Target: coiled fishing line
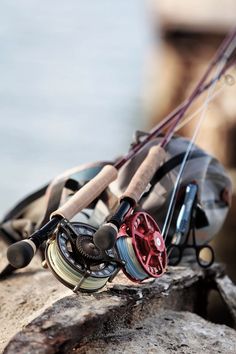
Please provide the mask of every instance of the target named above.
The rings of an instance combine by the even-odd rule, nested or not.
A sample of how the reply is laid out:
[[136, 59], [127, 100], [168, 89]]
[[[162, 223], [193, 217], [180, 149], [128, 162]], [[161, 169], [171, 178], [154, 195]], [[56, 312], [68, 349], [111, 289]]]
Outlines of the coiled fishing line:
[[[86, 262], [86, 253], [83, 255], [75, 253], [71, 248], [70, 238], [67, 233], [59, 231], [55, 239], [49, 241], [46, 248], [45, 255], [47, 264], [58, 280], [71, 289], [90, 292], [96, 291], [102, 288], [113, 274], [117, 271], [117, 265], [114, 263], [102, 262], [104, 261], [96, 262]], [[77, 238], [81, 238], [86, 237], [90, 234], [92, 241], [92, 235], [95, 231], [95, 229], [88, 225], [80, 223], [72, 223], [76, 224]]]
[[132, 243], [132, 239], [129, 237], [119, 237], [116, 243], [116, 246], [117, 252], [120, 258], [125, 262], [123, 270], [126, 275], [133, 281], [142, 281], [148, 278], [149, 276], [145, 272], [139, 263], [135, 254]]

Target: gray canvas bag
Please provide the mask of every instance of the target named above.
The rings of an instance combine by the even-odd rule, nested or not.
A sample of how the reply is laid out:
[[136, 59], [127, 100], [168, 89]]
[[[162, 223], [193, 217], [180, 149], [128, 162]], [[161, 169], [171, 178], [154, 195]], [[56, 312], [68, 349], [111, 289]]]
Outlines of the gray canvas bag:
[[[208, 243], [220, 229], [224, 222], [229, 209], [230, 204], [232, 187], [231, 182], [225, 170], [218, 160], [211, 156], [195, 145], [194, 145], [191, 151], [182, 176], [180, 191], [191, 182], [197, 183], [198, 187], [198, 204], [202, 207], [209, 224], [196, 230], [197, 240], [199, 244]], [[140, 201], [138, 208], [150, 213], [162, 230], [170, 199], [183, 157], [189, 143], [189, 140], [182, 137], [174, 137], [169, 143], [166, 149], [166, 157], [164, 163], [156, 172], [150, 184], [149, 189], [143, 196]], [[111, 189], [114, 194], [118, 197], [123, 193], [128, 185], [131, 178], [139, 166], [146, 156], [151, 146], [158, 144], [161, 140], [158, 138], [151, 142], [134, 158], [125, 165], [120, 172], [117, 181], [113, 182]], [[176, 217], [180, 207], [177, 200], [176, 210], [172, 222], [172, 233], [175, 228]]]

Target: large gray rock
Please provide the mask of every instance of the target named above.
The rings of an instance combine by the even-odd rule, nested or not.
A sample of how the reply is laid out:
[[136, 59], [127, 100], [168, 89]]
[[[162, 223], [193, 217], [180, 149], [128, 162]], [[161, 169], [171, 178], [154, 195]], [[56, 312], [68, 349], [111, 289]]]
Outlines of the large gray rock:
[[236, 334], [234, 330], [226, 326], [213, 324], [207, 321], [195, 314], [187, 312], [178, 312], [169, 310], [165, 310], [157, 313], [137, 323], [131, 329], [121, 329], [112, 334], [108, 334], [102, 338], [82, 345], [70, 353], [83, 354], [121, 354], [125, 353], [130, 354], [156, 353], [161, 354], [181, 353], [185, 354], [210, 354], [215, 353], [236, 354]]
[[[130, 282], [122, 273], [110, 284], [100, 292], [91, 295], [83, 294], [76, 295], [56, 280], [50, 272], [39, 268], [39, 259], [35, 259], [31, 266], [0, 282], [0, 318], [1, 336], [0, 351], [4, 350], [4, 354], [43, 354], [76, 352], [81, 353], [171, 353], [175, 351], [179, 353], [194, 353], [198, 352], [211, 353], [211, 348], [222, 353], [234, 353], [236, 342], [234, 330], [207, 322], [191, 312], [196, 312], [204, 316], [205, 314], [209, 284], [218, 282], [218, 288], [226, 291], [222, 294], [229, 307], [234, 303], [235, 295], [235, 290], [233, 286], [222, 274], [222, 268], [216, 265], [207, 271], [197, 268], [191, 268], [189, 264], [179, 267], [169, 267], [168, 272], [161, 278], [155, 281], [140, 285]], [[5, 249], [1, 248], [2, 255], [0, 265], [3, 266]], [[233, 317], [235, 311], [231, 311]]]

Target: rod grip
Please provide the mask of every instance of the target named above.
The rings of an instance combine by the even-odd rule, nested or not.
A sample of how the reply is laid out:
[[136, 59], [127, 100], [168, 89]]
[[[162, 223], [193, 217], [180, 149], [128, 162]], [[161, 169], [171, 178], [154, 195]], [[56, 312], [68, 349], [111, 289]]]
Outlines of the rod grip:
[[160, 165], [163, 161], [165, 156], [165, 150], [159, 145], [151, 147], [147, 156], [138, 169], [134, 175], [125, 192], [120, 199], [128, 198], [132, 199], [136, 203], [138, 202], [141, 196], [145, 190], [148, 184], [154, 175], [156, 171]]
[[75, 216], [79, 212], [86, 207], [104, 191], [107, 186], [117, 178], [118, 172], [114, 166], [110, 165], [106, 165], [94, 178], [87, 183], [77, 192], [63, 205], [51, 214], [51, 218], [55, 216], [60, 216], [69, 220]]

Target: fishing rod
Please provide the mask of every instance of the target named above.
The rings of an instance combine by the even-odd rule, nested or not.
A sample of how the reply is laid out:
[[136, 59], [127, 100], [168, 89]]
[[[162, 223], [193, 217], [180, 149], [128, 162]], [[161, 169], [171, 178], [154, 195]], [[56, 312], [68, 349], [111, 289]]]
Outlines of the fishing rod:
[[[8, 259], [11, 265], [10, 270], [26, 267], [31, 261], [37, 250], [44, 241], [47, 240], [59, 224], [62, 217], [62, 211], [60, 208], [60, 215], [58, 210], [53, 213], [50, 221], [48, 222], [41, 228], [35, 232], [27, 239], [19, 241], [10, 246], [7, 253]], [[136, 142], [136, 144], [132, 144], [132, 147], [126, 155], [116, 162], [115, 167], [118, 170], [137, 154], [148, 142], [162, 132], [162, 130], [169, 126], [172, 120], [186, 104], [186, 100], [173, 112], [170, 114], [152, 130], [145, 140], [141, 142]], [[93, 183], [94, 189], [97, 193], [92, 193], [88, 203], [90, 203], [92, 199], [98, 197], [99, 195], [109, 184], [116, 177], [109, 177], [105, 181], [104, 178], [103, 173], [100, 172], [95, 178], [86, 185], [86, 189], [90, 191], [90, 184]], [[70, 203], [76, 206], [75, 214], [87, 206], [85, 201], [83, 202], [84, 195], [88, 194], [83, 186], [83, 194], [81, 190], [79, 190], [74, 197], [74, 200]], [[209, 87], [209, 83], [201, 89], [200, 93], [202, 93]], [[80, 201], [80, 203], [75, 202], [75, 197]], [[70, 214], [72, 218], [75, 215]], [[106, 173], [108, 171], [101, 171]]]
[[[211, 94], [214, 90], [217, 81], [225, 70], [229, 58], [235, 48], [235, 34], [231, 41], [227, 41], [227, 46], [223, 46], [224, 53], [222, 68], [218, 60], [213, 61], [199, 83], [195, 88], [189, 98], [186, 104], [179, 112], [173, 120], [166, 133], [159, 144], [151, 148], [146, 158], [136, 172], [120, 199], [120, 204], [115, 213], [105, 225], [101, 226], [99, 230], [94, 233], [93, 240], [94, 244], [100, 249], [105, 250], [115, 247], [118, 254], [125, 263], [122, 270], [132, 281], [141, 282], [149, 277], [156, 278], [160, 277], [165, 271], [167, 266], [167, 254], [165, 243], [167, 232], [163, 238], [167, 221], [170, 224], [171, 219], [168, 214], [175, 204], [171, 200], [163, 230], [161, 232], [158, 226], [148, 213], [144, 211], [140, 212], [135, 212], [135, 208], [155, 172], [159, 167], [164, 158], [164, 148], [172, 138], [178, 124], [181, 120], [192, 101], [198, 94], [201, 87], [210, 73], [217, 63], [217, 72], [216, 79], [212, 79], [212, 85], [209, 85], [208, 95], [206, 99], [205, 106], [202, 115], [192, 139], [184, 156], [171, 199], [175, 198], [177, 190], [183, 170], [197, 134], [206, 112], [206, 109], [209, 103]], [[196, 253], [196, 258], [199, 265], [203, 267], [210, 266], [214, 260], [214, 252], [210, 245], [197, 246], [196, 241], [194, 227], [193, 223], [189, 223], [193, 229], [193, 245], [187, 245], [189, 236], [181, 247], [175, 243], [175, 247], [178, 251], [179, 255], [177, 261], [180, 262], [184, 248], [194, 248]], [[201, 261], [200, 254], [202, 250], [209, 250], [211, 256], [208, 262]], [[190, 211], [184, 213], [185, 220], [182, 220], [182, 215], [179, 216], [183, 223], [187, 228], [186, 217], [190, 218], [194, 217], [192, 213], [194, 203], [193, 202]], [[183, 206], [190, 203], [187, 191]], [[195, 189], [195, 185], [191, 185], [191, 189]], [[196, 190], [194, 200], [196, 200]], [[220, 57], [223, 54], [219, 52]], [[177, 230], [180, 236], [180, 230]], [[172, 244], [172, 252], [174, 247]]]
[[[151, 177], [164, 158], [164, 148], [171, 138], [178, 124], [193, 101], [225, 73], [225, 67], [229, 68], [233, 62], [228, 60], [218, 76], [206, 83], [208, 77], [213, 68], [221, 59], [229, 45], [236, 37], [235, 29], [226, 39], [203, 77], [190, 97], [160, 123], [142, 140], [133, 145], [128, 153], [112, 165], [107, 165], [91, 180], [87, 183], [63, 205], [51, 214], [50, 221], [26, 239], [9, 246], [7, 254], [9, 262], [13, 268], [22, 268], [28, 265], [39, 247], [45, 241], [49, 240], [45, 254], [49, 266], [61, 282], [65, 277], [65, 273], [73, 274], [73, 280], [65, 281], [66, 285], [82, 284], [87, 291], [90, 287], [94, 291], [94, 281], [98, 282], [98, 276], [102, 277], [99, 284], [103, 284], [115, 271], [114, 263], [123, 263], [116, 259], [116, 261], [108, 249], [113, 247], [116, 239], [118, 228], [122, 223], [139, 199]], [[145, 160], [138, 170], [138, 176], [130, 182], [130, 195], [125, 197], [121, 202], [119, 210], [115, 214], [117, 220], [112, 223], [110, 219], [109, 225], [104, 225], [97, 231], [91, 227], [73, 223], [69, 223], [69, 220], [96, 199], [107, 187], [113, 181], [117, 178], [119, 169], [140, 152], [150, 141], [161, 133], [168, 126], [168, 130], [160, 145], [153, 147]], [[105, 258], [104, 274], [99, 274], [99, 267]], [[91, 262], [97, 264], [98, 268], [93, 275], [90, 265]], [[152, 223], [150, 216], [143, 216], [144, 220], [149, 227]], [[165, 258], [164, 243], [157, 251]], [[72, 253], [68, 252], [66, 246], [69, 241]], [[68, 270], [68, 262], [74, 262], [74, 269], [70, 264]], [[74, 258], [70, 259], [71, 254], [79, 253]], [[137, 217], [136, 224], [140, 225], [140, 221]], [[159, 232], [154, 224], [153, 229]], [[81, 270], [81, 256], [83, 260]], [[78, 238], [78, 234], [84, 236]], [[64, 269], [63, 274], [59, 273]], [[164, 259], [163, 264], [167, 264]], [[98, 283], [95, 287], [97, 289]]]
[[[232, 54], [236, 46], [236, 30], [234, 30], [225, 40], [220, 47], [206, 71], [201, 79], [194, 89], [192, 93], [186, 101], [171, 115], [170, 121], [168, 121], [168, 117], [163, 121], [171, 123], [166, 133], [162, 139], [160, 144], [156, 147], [151, 148], [149, 154], [132, 179], [127, 189], [120, 199], [120, 205], [113, 216], [110, 218], [109, 222], [101, 226], [94, 236], [94, 242], [97, 247], [103, 250], [106, 250], [113, 247], [116, 241], [119, 229], [126, 215], [130, 212], [131, 208], [135, 207], [148, 184], [164, 157], [164, 148], [168, 143], [172, 137], [178, 124], [182, 119], [187, 110], [195, 99], [203, 89], [203, 87], [207, 87], [208, 89], [219, 80], [224, 73], [226, 68], [228, 69], [230, 56], [225, 57], [227, 50], [234, 44], [230, 54]], [[222, 59], [224, 59], [224, 63], [215, 77], [209, 82], [212, 84], [205, 84], [205, 82], [216, 65], [220, 63]], [[155, 137], [156, 130], [154, 129], [146, 138], [143, 142], [144, 145], [148, 141], [153, 134]], [[124, 157], [118, 164], [122, 165], [125, 159]], [[235, 58], [231, 60], [231, 64], [235, 63]], [[133, 151], [128, 155], [132, 155]]]

